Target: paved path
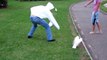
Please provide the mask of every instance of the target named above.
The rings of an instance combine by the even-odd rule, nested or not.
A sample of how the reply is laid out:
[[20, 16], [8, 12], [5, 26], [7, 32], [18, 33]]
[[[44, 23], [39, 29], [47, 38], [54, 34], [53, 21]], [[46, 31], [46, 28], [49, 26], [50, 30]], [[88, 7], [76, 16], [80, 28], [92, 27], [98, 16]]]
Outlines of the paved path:
[[[70, 7], [70, 14], [73, 15], [74, 20], [76, 20], [76, 21], [79, 25], [82, 32], [83, 32], [83, 36], [85, 36], [83, 38], [86, 45], [88, 49], [92, 56], [93, 60], [107, 60], [107, 51], [106, 53], [107, 49], [107, 15], [105, 15], [101, 13], [100, 14], [100, 18], [99, 18], [102, 25], [102, 29], [103, 33], [101, 34], [94, 34], [92, 35], [88, 33], [91, 31], [91, 16], [92, 8], [92, 4], [87, 7], [84, 7], [84, 4], [87, 2], [80, 2], [82, 3], [75, 4], [75, 5]], [[98, 30], [96, 27], [96, 32]]]

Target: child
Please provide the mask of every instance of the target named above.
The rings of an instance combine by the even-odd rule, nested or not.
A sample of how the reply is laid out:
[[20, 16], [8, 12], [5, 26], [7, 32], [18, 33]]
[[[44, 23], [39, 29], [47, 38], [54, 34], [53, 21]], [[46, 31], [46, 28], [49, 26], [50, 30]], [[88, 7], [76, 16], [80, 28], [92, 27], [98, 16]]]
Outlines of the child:
[[97, 33], [102, 33], [101, 26], [99, 22], [99, 18], [98, 20], [99, 15], [100, 5], [101, 1], [99, 0], [88, 0], [88, 2], [89, 3], [85, 4], [85, 8], [86, 7], [93, 2], [94, 3], [93, 6], [93, 10], [91, 19], [92, 21], [92, 31], [89, 33], [91, 34], [95, 33], [95, 25], [97, 25], [99, 32]]

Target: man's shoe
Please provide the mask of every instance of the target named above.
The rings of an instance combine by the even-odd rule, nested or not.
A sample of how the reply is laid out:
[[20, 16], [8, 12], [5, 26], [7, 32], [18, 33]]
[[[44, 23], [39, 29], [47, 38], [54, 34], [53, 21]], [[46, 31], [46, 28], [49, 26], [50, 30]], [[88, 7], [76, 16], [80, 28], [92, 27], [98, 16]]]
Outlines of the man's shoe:
[[50, 40], [48, 40], [48, 42], [52, 42], [56, 40], [54, 39]]
[[28, 38], [32, 38], [32, 36], [28, 36]]

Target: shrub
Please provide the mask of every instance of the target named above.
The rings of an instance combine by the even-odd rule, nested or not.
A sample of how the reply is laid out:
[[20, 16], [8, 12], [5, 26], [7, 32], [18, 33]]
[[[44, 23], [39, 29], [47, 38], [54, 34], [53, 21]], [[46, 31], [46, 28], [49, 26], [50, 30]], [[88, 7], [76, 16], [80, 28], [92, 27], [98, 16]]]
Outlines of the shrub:
[[0, 0], [0, 8], [6, 8], [7, 6], [7, 0]]

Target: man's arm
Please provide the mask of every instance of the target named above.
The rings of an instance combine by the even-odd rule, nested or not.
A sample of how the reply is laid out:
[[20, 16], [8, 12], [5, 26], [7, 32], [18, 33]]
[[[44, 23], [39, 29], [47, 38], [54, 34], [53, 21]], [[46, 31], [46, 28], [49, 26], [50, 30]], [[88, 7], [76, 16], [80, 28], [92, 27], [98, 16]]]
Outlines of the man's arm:
[[49, 26], [52, 27], [54, 25], [50, 22], [49, 21]]
[[59, 31], [60, 27], [55, 19], [53, 15], [49, 10], [47, 13], [47, 17], [51, 23], [52, 24], [53, 24]]

